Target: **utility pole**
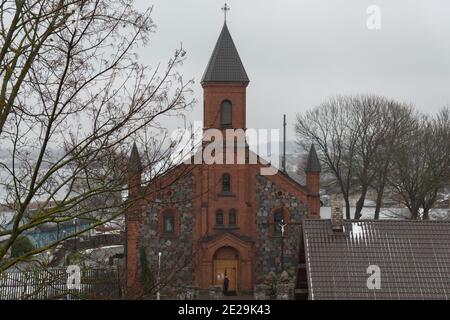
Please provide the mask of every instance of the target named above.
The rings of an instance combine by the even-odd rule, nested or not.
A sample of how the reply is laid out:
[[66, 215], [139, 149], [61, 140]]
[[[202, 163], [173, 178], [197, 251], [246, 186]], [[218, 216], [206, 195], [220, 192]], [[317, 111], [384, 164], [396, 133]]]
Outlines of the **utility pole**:
[[282, 168], [283, 172], [286, 172], [286, 116], [284, 113], [283, 118], [283, 149], [282, 164]]

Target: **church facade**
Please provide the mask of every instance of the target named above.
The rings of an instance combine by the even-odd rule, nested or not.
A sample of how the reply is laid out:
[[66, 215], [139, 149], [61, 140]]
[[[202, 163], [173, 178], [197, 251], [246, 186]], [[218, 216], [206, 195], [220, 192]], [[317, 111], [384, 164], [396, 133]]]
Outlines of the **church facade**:
[[[261, 175], [261, 167], [267, 165], [260, 161], [251, 164], [248, 157], [254, 154], [244, 144], [245, 162], [240, 164], [181, 164], [148, 185], [141, 185], [142, 168], [137, 147], [133, 146], [128, 167], [129, 198], [133, 200], [126, 217], [126, 279], [129, 292], [138, 292], [143, 289], [141, 280], [143, 259], [147, 260], [150, 270], [168, 288], [181, 289], [192, 285], [206, 291], [211, 285], [222, 285], [225, 275], [229, 280], [229, 291], [250, 292], [260, 283], [269, 272], [279, 272], [290, 269], [294, 275], [297, 271], [302, 234], [300, 228], [304, 218], [320, 219], [320, 166], [313, 146], [310, 152], [306, 168], [306, 186], [300, 185], [281, 170], [272, 175]], [[246, 130], [246, 95], [249, 79], [225, 22], [201, 82], [204, 96], [204, 130], [215, 129], [224, 132], [231, 129]]]

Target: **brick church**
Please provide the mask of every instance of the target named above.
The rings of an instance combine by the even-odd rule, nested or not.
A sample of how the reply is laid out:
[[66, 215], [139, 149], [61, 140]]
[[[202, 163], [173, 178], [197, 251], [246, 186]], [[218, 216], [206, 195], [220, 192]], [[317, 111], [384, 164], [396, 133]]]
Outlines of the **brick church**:
[[[152, 274], [156, 277], [159, 269], [159, 279], [170, 288], [197, 287], [201, 290], [206, 290], [212, 285], [222, 285], [225, 275], [229, 280], [229, 291], [252, 292], [255, 285], [260, 284], [270, 271], [279, 273], [282, 269], [297, 272], [302, 239], [300, 226], [304, 218], [320, 219], [319, 181], [320, 177], [320, 165], [312, 145], [306, 167], [306, 186], [301, 185], [281, 170], [273, 175], [262, 175], [260, 169], [268, 163], [261, 160], [251, 164], [248, 160], [252, 152], [245, 143], [246, 161], [241, 164], [181, 164], [147, 185], [141, 185], [142, 168], [138, 149], [133, 145], [128, 167], [128, 178], [129, 198], [134, 200], [126, 216], [126, 279], [128, 292], [138, 292], [142, 289], [141, 274], [142, 259], [146, 259]], [[220, 130], [239, 129], [246, 130], [246, 91], [249, 84], [249, 79], [225, 22], [201, 81], [204, 96], [203, 115], [204, 130], [213, 128]], [[160, 254], [160, 268], [157, 267]]]

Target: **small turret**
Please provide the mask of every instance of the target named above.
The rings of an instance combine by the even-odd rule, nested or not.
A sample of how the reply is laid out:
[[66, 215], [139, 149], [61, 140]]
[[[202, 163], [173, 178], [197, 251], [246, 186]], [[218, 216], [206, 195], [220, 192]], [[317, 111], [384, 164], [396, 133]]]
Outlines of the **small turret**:
[[128, 163], [128, 172], [138, 173], [142, 173], [142, 165], [139, 153], [137, 147], [136, 143], [133, 143], [132, 149], [131, 152]]
[[314, 144], [312, 144], [309, 152], [307, 164], [305, 171], [307, 174], [310, 173], [320, 173], [321, 171], [321, 167], [315, 148]]
[[314, 145], [312, 144], [310, 149], [306, 166], [305, 170], [306, 176], [306, 185], [309, 192], [309, 215], [312, 217], [320, 217], [320, 179], [321, 167]]
[[127, 167], [128, 173], [128, 182], [129, 196], [135, 195], [139, 191], [141, 184], [141, 177], [143, 170], [140, 156], [135, 142], [133, 144]]
[[126, 260], [126, 271], [127, 275], [126, 282], [126, 294], [129, 296], [140, 295], [142, 289], [138, 280], [138, 263], [137, 259], [138, 255], [138, 240], [140, 235], [139, 226], [142, 225], [142, 208], [139, 202], [139, 199], [141, 191], [141, 179], [143, 168], [137, 146], [134, 142], [127, 165], [128, 181], [128, 198], [130, 201], [130, 205], [127, 209], [126, 216], [126, 248], [125, 252]]

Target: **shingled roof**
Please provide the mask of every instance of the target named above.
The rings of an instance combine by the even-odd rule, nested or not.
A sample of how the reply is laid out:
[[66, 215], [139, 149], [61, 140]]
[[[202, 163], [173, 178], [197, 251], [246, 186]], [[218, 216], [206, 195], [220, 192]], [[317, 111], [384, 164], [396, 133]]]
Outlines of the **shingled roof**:
[[218, 82], [233, 82], [248, 83], [249, 79], [243, 65], [237, 50], [230, 34], [226, 22], [223, 27], [212, 54], [202, 79], [201, 83]]
[[141, 172], [143, 168], [142, 167], [141, 159], [137, 147], [136, 143], [133, 143], [131, 152], [130, 156], [128, 160], [128, 171], [133, 172]]
[[321, 171], [321, 166], [315, 149], [314, 144], [312, 144], [309, 153], [307, 163], [305, 170], [306, 173], [320, 173]]
[[[375, 220], [344, 220], [344, 232], [340, 233], [331, 231], [331, 220], [305, 220], [302, 228], [304, 236], [307, 278], [309, 295], [309, 299], [450, 299], [450, 221]], [[380, 268], [381, 282], [381, 289], [368, 289], [367, 281], [370, 276], [366, 271], [370, 265], [376, 265]]]

